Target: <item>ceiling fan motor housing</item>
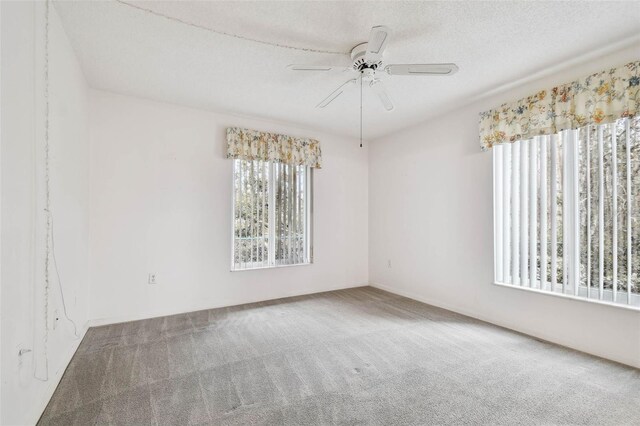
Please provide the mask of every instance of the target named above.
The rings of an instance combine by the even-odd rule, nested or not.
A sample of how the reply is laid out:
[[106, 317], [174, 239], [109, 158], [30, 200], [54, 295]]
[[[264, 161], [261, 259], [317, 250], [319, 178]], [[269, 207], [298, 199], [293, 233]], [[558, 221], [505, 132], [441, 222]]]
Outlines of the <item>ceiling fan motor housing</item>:
[[351, 53], [351, 57], [353, 61], [352, 67], [356, 71], [360, 72], [364, 69], [371, 69], [375, 70], [382, 66], [382, 60], [377, 61], [373, 63], [368, 63], [365, 58], [368, 42], [364, 42], [357, 45], [352, 49]]

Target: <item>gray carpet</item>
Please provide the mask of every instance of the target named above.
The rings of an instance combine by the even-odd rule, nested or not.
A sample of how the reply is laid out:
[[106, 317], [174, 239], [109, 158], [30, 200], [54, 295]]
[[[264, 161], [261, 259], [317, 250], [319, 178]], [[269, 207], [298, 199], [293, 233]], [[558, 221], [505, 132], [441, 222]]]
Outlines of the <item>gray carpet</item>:
[[376, 424], [380, 425], [439, 424], [640, 424], [640, 371], [541, 341], [479, 321], [369, 287], [364, 287], [94, 328], [90, 329], [40, 420], [41, 425], [140, 424], [218, 424], [222, 425], [259, 424]]

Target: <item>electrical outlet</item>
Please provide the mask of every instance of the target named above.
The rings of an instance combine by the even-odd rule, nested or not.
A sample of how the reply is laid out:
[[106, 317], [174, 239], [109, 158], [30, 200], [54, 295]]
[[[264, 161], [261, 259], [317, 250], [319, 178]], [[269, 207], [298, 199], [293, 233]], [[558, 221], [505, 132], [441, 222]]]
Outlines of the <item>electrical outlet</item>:
[[391, 260], [388, 260], [388, 264], [387, 262], [388, 268], [389, 268], [393, 267], [391, 265]]
[[157, 277], [155, 273], [149, 273], [148, 276], [148, 284], [152, 285], [157, 284]]

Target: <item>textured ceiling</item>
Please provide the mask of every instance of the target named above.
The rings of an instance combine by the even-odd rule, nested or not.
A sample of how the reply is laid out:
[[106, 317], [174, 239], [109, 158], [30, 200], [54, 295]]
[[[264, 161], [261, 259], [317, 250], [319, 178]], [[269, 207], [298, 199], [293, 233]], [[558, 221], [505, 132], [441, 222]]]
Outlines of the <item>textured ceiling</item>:
[[[259, 2], [131, 1], [129, 5], [114, 1], [54, 2], [91, 87], [142, 97], [230, 113], [274, 119], [345, 135], [358, 136], [359, 94], [357, 90], [344, 94], [325, 109], [316, 109], [315, 105], [338, 86], [356, 74], [349, 73], [318, 74], [288, 71], [285, 67], [293, 63], [349, 65], [347, 52], [355, 45], [366, 40], [372, 25], [387, 25], [392, 33], [384, 59], [386, 63], [456, 62], [461, 70], [452, 77], [387, 76], [384, 82], [397, 108], [387, 113], [372, 93], [365, 90], [364, 99], [365, 138], [372, 139], [416, 123], [508, 82], [523, 78], [534, 72], [640, 33], [640, 2], [345, 2], [263, 1]], [[289, 49], [214, 33], [197, 27], [205, 27], [261, 41], [324, 51], [345, 52], [336, 54]]]

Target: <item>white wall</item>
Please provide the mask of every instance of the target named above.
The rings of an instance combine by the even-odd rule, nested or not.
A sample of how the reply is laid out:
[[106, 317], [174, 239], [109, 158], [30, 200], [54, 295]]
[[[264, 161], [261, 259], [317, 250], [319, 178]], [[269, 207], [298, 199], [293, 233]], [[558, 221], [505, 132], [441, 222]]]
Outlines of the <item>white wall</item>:
[[[44, 314], [42, 294], [44, 258], [43, 170], [44, 86], [44, 2], [1, 2], [2, 61], [1, 100], [1, 198], [1, 277], [2, 294], [0, 315], [2, 319], [0, 424], [34, 424], [42, 412], [79, 342], [74, 336], [72, 326], [63, 319], [60, 293], [53, 268], [49, 300], [50, 326], [46, 361], [42, 350]], [[88, 245], [88, 126], [87, 85], [56, 13], [52, 8], [50, 27], [50, 84], [51, 206], [54, 219], [56, 255], [69, 313], [79, 326], [78, 333], [82, 336], [87, 317]], [[18, 349], [33, 349], [30, 353], [18, 358]], [[61, 318], [54, 326], [53, 316], [56, 310]], [[37, 376], [49, 379], [43, 382], [33, 378], [37, 366]]]
[[[271, 122], [225, 115], [92, 90], [90, 96], [90, 129], [91, 137], [90, 314], [96, 323], [157, 316], [368, 284], [368, 151], [355, 140], [320, 133]], [[230, 272], [231, 181], [232, 161], [225, 158], [226, 141], [225, 130], [230, 125], [316, 138], [322, 142], [324, 168], [314, 171], [314, 261], [313, 265], [239, 272]], [[157, 274], [158, 285], [146, 284], [149, 271]]]
[[561, 298], [493, 285], [492, 155], [480, 151], [478, 139], [478, 113], [507, 101], [514, 100], [542, 88], [637, 59], [637, 45], [633, 48], [607, 55], [557, 74], [448, 113], [424, 124], [374, 142], [370, 146], [369, 181], [369, 223], [370, 281], [373, 285], [583, 351], [640, 367], [640, 312]]

